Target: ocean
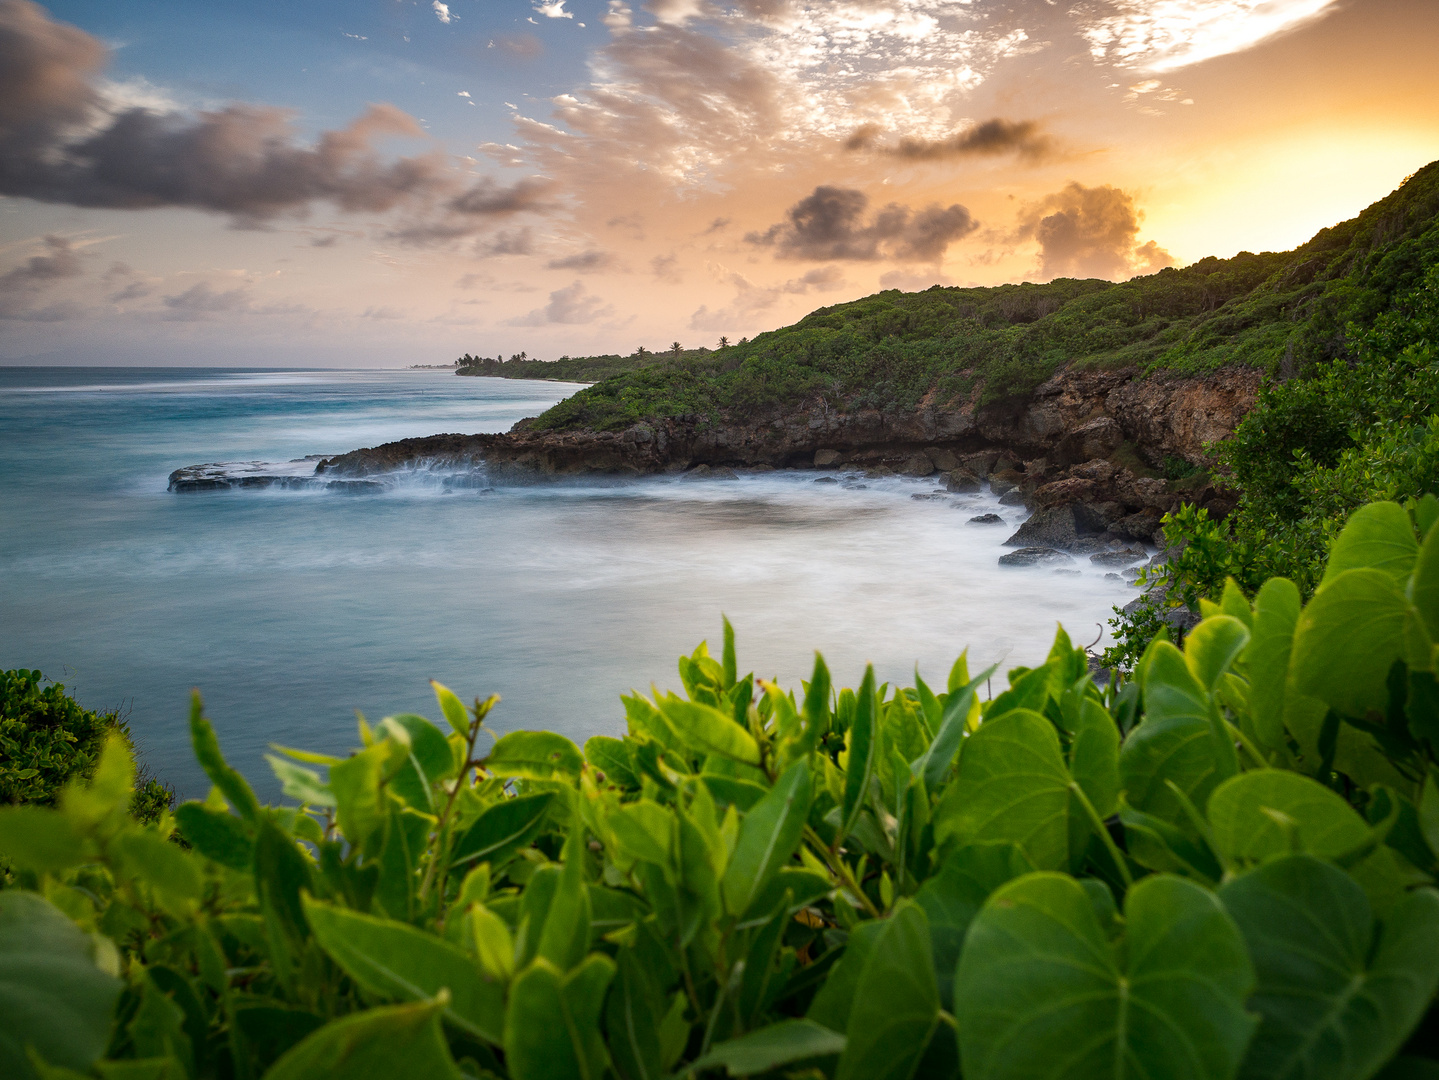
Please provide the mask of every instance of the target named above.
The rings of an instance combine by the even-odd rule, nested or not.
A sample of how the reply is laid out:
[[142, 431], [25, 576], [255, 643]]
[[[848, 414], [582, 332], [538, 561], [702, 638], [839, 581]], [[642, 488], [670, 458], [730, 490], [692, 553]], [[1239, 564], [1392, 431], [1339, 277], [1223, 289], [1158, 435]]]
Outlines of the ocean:
[[[989, 495], [944, 495], [932, 481], [792, 470], [742, 476], [734, 481], [683, 482], [668, 476], [626, 482], [487, 487], [483, 479], [419, 471], [388, 478], [381, 490], [361, 494], [277, 488], [170, 494], [170, 471], [200, 463], [285, 463], [297, 475], [311, 470], [297, 459], [438, 432], [502, 431], [579, 389], [571, 384], [456, 377], [448, 371], [0, 368], [0, 666], [35, 668], [66, 684], [87, 707], [126, 709], [146, 766], [188, 798], [208, 790], [189, 748], [186, 722], [189, 688], [200, 689], [228, 756], [269, 799], [279, 796], [263, 757], [272, 742], [341, 754], [358, 745], [355, 711], [373, 719], [408, 710], [439, 718], [427, 680], [438, 679], [466, 698], [501, 693], [494, 729], [547, 728], [576, 740], [623, 731], [622, 692], [680, 687], [674, 661], [706, 638], [718, 654], [723, 612], [736, 628], [740, 668], [797, 688], [822, 650], [839, 685], [857, 686], [868, 661], [881, 679], [909, 684], [917, 665], [930, 685], [942, 684], [956, 655], [968, 645], [972, 665], [1039, 663], [1062, 622], [1078, 644], [1088, 644], [1134, 589], [1077, 557], [1077, 574], [996, 565], [1023, 508], [1001, 506]], [[1001, 513], [1005, 527], [967, 524], [983, 512]]]

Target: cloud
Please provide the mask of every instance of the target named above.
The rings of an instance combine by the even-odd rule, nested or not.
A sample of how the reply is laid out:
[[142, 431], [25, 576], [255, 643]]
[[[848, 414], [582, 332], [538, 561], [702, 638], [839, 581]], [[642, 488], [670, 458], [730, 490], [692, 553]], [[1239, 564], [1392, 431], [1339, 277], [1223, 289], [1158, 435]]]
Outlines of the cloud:
[[573, 13], [564, 10], [565, 0], [550, 0], [546, 2], [534, 3], [534, 11], [542, 16], [554, 19], [557, 18], [574, 19]]
[[673, 254], [655, 256], [650, 262], [652, 273], [656, 279], [667, 284], [683, 284], [684, 276], [677, 256]]
[[550, 293], [549, 303], [541, 308], [534, 309], [526, 315], [507, 320], [506, 325], [521, 327], [538, 327], [553, 324], [577, 325], [593, 322], [599, 319], [608, 317], [614, 313], [614, 308], [606, 304], [599, 298], [587, 293], [582, 282], [577, 280], [572, 285]]
[[492, 216], [534, 206], [539, 182], [532, 179], [507, 187], [488, 179], [463, 190], [468, 178], [441, 150], [398, 158], [383, 156], [376, 144], [390, 137], [424, 138], [425, 132], [413, 118], [391, 105], [375, 104], [345, 128], [322, 132], [311, 145], [298, 142], [289, 111], [240, 103], [190, 114], [165, 108], [152, 87], [142, 97], [99, 79], [109, 53], [100, 42], [77, 28], [54, 21], [31, 0], [0, 0], [0, 194], [76, 206], [121, 209], [184, 207], [230, 215], [236, 224], [253, 226], [282, 214], [301, 214], [313, 202], [326, 201], [343, 210], [377, 213], [399, 208], [425, 215], [437, 207], [442, 216]]
[[701, 235], [709, 235], [723, 230], [731, 224], [731, 219], [727, 217], [715, 217]]
[[532, 176], [523, 178], [510, 185], [504, 185], [487, 176], [445, 203], [441, 215], [425, 214], [391, 229], [387, 236], [415, 246], [449, 241], [472, 235], [491, 226], [494, 218], [502, 218], [525, 212], [540, 212], [549, 208], [547, 196], [554, 187], [553, 182], [543, 177]]
[[517, 229], [501, 230], [492, 236], [477, 243], [475, 253], [483, 257], [513, 255], [528, 255], [533, 253], [533, 230], [526, 226]]
[[811, 291], [822, 292], [832, 291], [843, 287], [846, 283], [842, 269], [836, 266], [826, 266], [811, 270], [800, 277], [786, 282], [781, 288], [783, 292], [793, 294], [805, 294]]
[[1106, 3], [1085, 5], [1075, 9], [1082, 19], [1080, 33], [1089, 43], [1092, 57], [1121, 67], [1166, 72], [1251, 48], [1278, 35], [1297, 28], [1327, 13], [1338, 0], [1110, 0]]
[[432, 0], [432, 8], [438, 20], [444, 24], [449, 24], [457, 16], [453, 16], [447, 4], [437, 0]]
[[200, 282], [179, 294], [163, 296], [162, 301], [168, 311], [164, 317], [171, 321], [200, 321], [213, 314], [247, 309], [250, 303], [250, 294], [247, 286], [219, 292], [206, 282]]
[[882, 140], [883, 130], [878, 124], [866, 124], [855, 130], [843, 145], [850, 150], [869, 150], [909, 160], [928, 161], [971, 156], [994, 156], [1011, 153], [1028, 162], [1040, 162], [1053, 153], [1053, 141], [1032, 121], [1012, 121], [996, 118], [969, 127], [941, 139], [929, 139], [906, 136], [893, 141]]
[[1127, 278], [1138, 272], [1151, 272], [1174, 263], [1169, 254], [1152, 241], [1136, 248], [1141, 216], [1131, 195], [1109, 184], [1089, 188], [1072, 181], [1061, 190], [1025, 208], [1020, 217], [1019, 238], [1037, 240], [1040, 250], [1040, 277], [1095, 277], [1113, 280]]
[[978, 224], [966, 208], [955, 203], [946, 208], [934, 203], [918, 211], [897, 203], [888, 203], [866, 221], [867, 196], [859, 190], [820, 186], [788, 210], [787, 221], [772, 226], [763, 233], [751, 232], [744, 239], [759, 246], [773, 246], [779, 258], [862, 261], [890, 258], [905, 261], [938, 261], [950, 244], [978, 228]]
[[546, 265], [550, 269], [566, 269], [573, 270], [583, 273], [596, 271], [611, 266], [614, 257], [609, 253], [597, 250], [588, 250], [568, 256], [549, 260]]
[[488, 47], [499, 51], [502, 56], [515, 60], [531, 60], [542, 56], [545, 50], [542, 41], [536, 36], [528, 32], [518, 34], [505, 34], [497, 35], [489, 41]]
[[59, 301], [43, 307], [36, 307], [40, 295], [62, 281], [82, 275], [84, 270], [81, 258], [66, 238], [51, 235], [43, 238], [44, 253], [32, 256], [23, 263], [0, 276], [0, 319], [53, 322], [77, 317], [82, 311], [73, 301]]

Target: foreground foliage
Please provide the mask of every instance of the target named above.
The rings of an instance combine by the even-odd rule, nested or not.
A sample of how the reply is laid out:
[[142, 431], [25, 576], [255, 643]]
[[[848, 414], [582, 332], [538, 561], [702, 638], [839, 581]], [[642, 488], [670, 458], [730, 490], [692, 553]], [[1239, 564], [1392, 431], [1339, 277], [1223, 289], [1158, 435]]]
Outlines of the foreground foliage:
[[602, 362], [603, 381], [557, 404], [536, 421], [537, 428], [617, 430], [641, 420], [685, 416], [718, 419], [722, 409], [794, 408], [819, 399], [836, 408], [912, 409], [922, 401], [939, 406], [968, 402], [976, 387], [981, 403], [1023, 397], [1060, 369], [1072, 365], [1198, 373], [1236, 364], [1288, 376], [1354, 353], [1351, 325], [1367, 329], [1439, 261], [1439, 166], [1436, 161], [1355, 218], [1327, 229], [1293, 251], [1212, 258], [1120, 283], [1069, 279], [984, 288], [934, 288], [914, 294], [891, 289], [859, 300], [816, 310], [796, 323], [715, 352], [666, 357], [617, 375]]
[[197, 700], [190, 720], [195, 751], [214, 788], [147, 827], [126, 814], [133, 768], [122, 741], [109, 742], [91, 783], [70, 783], [57, 806], [0, 809], [0, 847], [20, 869], [22, 889], [0, 892], [0, 1072], [9, 1077], [469, 1077], [640, 1079], [711, 1074], [863, 1078], [1351, 1078], [1432, 1075], [1439, 1062], [1400, 1056], [1439, 986], [1439, 680], [1439, 503], [1428, 501], [1415, 520], [1397, 503], [1376, 503], [1352, 515], [1307, 606], [1292, 581], [1271, 579], [1249, 601], [1232, 582], [1183, 646], [1154, 641], [1128, 683], [1100, 691], [1062, 629], [1044, 665], [1010, 671], [1006, 690], [981, 702], [990, 675], [957, 661], [941, 689], [880, 686], [869, 669], [857, 689], [834, 690], [822, 659], [798, 695], [739, 671], [729, 625], [718, 659], [703, 646], [678, 662], [684, 692], [625, 697], [629, 734], [576, 745], [551, 732], [510, 732], [482, 750], [492, 698], [469, 707], [437, 685], [445, 729], [413, 714], [360, 725], [361, 748], [345, 759], [278, 747], [270, 760], [292, 806], [265, 806], [226, 761]]

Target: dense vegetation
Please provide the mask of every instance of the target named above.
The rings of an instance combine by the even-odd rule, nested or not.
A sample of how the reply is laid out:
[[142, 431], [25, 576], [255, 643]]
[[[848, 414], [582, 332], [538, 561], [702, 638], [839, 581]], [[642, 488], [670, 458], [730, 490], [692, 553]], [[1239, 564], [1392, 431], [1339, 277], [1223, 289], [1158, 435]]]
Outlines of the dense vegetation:
[[292, 806], [265, 806], [226, 760], [197, 699], [190, 720], [195, 752], [214, 788], [145, 827], [128, 815], [133, 767], [124, 740], [112, 736], [89, 784], [71, 780], [55, 807], [0, 807], [0, 847], [17, 866], [20, 888], [0, 891], [0, 1073], [8, 1077], [291, 1078], [501, 1077], [534, 1080], [760, 1075], [848, 1080], [926, 1078], [1349, 1078], [1433, 1076], [1439, 1065], [1434, 998], [1439, 975], [1439, 539], [1439, 501], [1425, 498], [1411, 515], [1392, 502], [1353, 514], [1307, 607], [1292, 581], [1268, 580], [1250, 604], [1232, 584], [1180, 648], [1155, 640], [1127, 682], [1096, 689], [1084, 655], [1061, 631], [1044, 665], [1009, 671], [1007, 690], [980, 701], [992, 672], [971, 673], [961, 655], [940, 691], [875, 684], [835, 692], [822, 658], [798, 695], [740, 672], [729, 627], [718, 659], [703, 646], [678, 661], [684, 693], [625, 697], [629, 734], [575, 745], [551, 732], [512, 732], [482, 745], [494, 697], [469, 707], [437, 685], [446, 730], [414, 714], [360, 725], [361, 749], [343, 759], [277, 747], [270, 760]]
[[1355, 342], [1349, 326], [1368, 327], [1439, 260], [1439, 163], [1433, 163], [1354, 219], [1324, 230], [1291, 252], [1204, 259], [1192, 265], [1118, 283], [1069, 279], [985, 288], [934, 288], [911, 295], [891, 289], [854, 302], [819, 309], [795, 324], [717, 351], [665, 357], [613, 376], [557, 405], [538, 419], [537, 427], [619, 429], [644, 418], [687, 415], [712, 417], [729, 407], [788, 406], [819, 397], [841, 407], [909, 408], [931, 395], [938, 403], [966, 396], [978, 385], [984, 402], [1022, 396], [1065, 365], [1201, 372], [1227, 365], [1246, 365], [1289, 377], [1329, 360], [1354, 357]]
[[611, 354], [574, 358], [566, 356], [554, 361], [544, 361], [517, 355], [509, 359], [476, 357], [466, 354], [457, 363], [457, 374], [461, 375], [582, 382], [596, 382], [655, 362], [656, 355], [641, 348], [629, 356]]
[[[116, 734], [129, 745], [129, 729], [117, 709], [101, 712], [85, 709], [66, 693], [63, 684], [47, 683], [41, 672], [19, 669], [0, 672], [0, 804], [22, 804], [52, 805], [66, 784], [93, 776], [106, 737]], [[155, 778], [143, 778], [134, 795], [130, 809], [141, 821], [154, 821], [173, 800], [173, 794]]]

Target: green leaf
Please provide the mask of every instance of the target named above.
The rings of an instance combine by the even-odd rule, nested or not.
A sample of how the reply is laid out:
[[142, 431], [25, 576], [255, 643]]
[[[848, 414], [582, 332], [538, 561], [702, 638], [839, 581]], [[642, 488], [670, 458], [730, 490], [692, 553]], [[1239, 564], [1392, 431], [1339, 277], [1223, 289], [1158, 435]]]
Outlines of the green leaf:
[[1233, 1076], [1257, 1022], [1243, 1010], [1255, 977], [1239, 930], [1211, 892], [1183, 879], [1158, 874], [1136, 883], [1127, 896], [1125, 946], [1117, 952], [1107, 940], [1086, 890], [1074, 879], [1054, 873], [1036, 873], [1014, 880], [994, 893], [971, 925], [956, 978], [955, 1005], [965, 1080], [1027, 1080], [1039, 1076], [1081, 1080], [1125, 1080], [1162, 1077], [1166, 1080], [1226, 1080]]
[[886, 921], [860, 976], [861, 993], [856, 997], [848, 1019], [847, 1042], [837, 1067], [836, 1080], [908, 1080], [923, 1056], [938, 1016], [940, 1006], [927, 919], [921, 906], [910, 903], [896, 910]]
[[737, 663], [734, 631], [727, 617], [722, 616], [723, 630], [722, 666], [724, 680], [722, 685], [725, 690], [734, 686], [737, 681]]
[[1319, 590], [1324, 590], [1344, 572], [1355, 569], [1371, 569], [1381, 572], [1400, 586], [1410, 576], [1419, 549], [1408, 513], [1395, 502], [1375, 502], [1362, 507], [1354, 512], [1332, 546]]
[[583, 877], [584, 857], [584, 829], [576, 825], [568, 835], [563, 853], [563, 867], [550, 901], [538, 941], [537, 955], [555, 965], [558, 970], [567, 971], [579, 964], [588, 950], [591, 925], [590, 901]]
[[1370, 826], [1341, 796], [1309, 777], [1289, 771], [1268, 769], [1246, 772], [1221, 784], [1210, 797], [1207, 813], [1217, 851], [1229, 862], [1257, 862], [1292, 853], [1291, 832], [1306, 853], [1329, 857], [1340, 856], [1362, 845], [1371, 834]]
[[85, 862], [87, 849], [85, 841], [65, 814], [47, 807], [23, 805], [19, 806], [0, 806], [0, 859], [7, 859], [19, 867], [39, 873], [59, 873]]
[[0, 893], [0, 1075], [18, 1080], [35, 1076], [26, 1053], [29, 1045], [49, 1064], [85, 1071], [103, 1052], [109, 1038], [113, 1013], [124, 984], [96, 965], [96, 942], [40, 895], [8, 889]]
[[355, 912], [306, 897], [303, 906], [320, 947], [353, 979], [372, 994], [393, 1001], [423, 1002], [433, 999], [446, 988], [450, 997], [443, 1010], [446, 1019], [463, 1031], [497, 1045], [503, 1041], [504, 990], [501, 984], [484, 979], [472, 958], [441, 939], [408, 925]]
[[937, 731], [927, 750], [912, 766], [913, 773], [923, 780], [927, 791], [937, 791], [954, 760], [963, 739], [970, 710], [979, 684], [987, 680], [996, 668], [992, 666], [977, 678], [948, 694], [941, 714]]
[[861, 977], [885, 923], [881, 919], [861, 922], [849, 935], [842, 956], [816, 994], [807, 1011], [808, 1018], [840, 1034], [847, 1031], [854, 1003], [861, 990]]
[[252, 865], [254, 845], [253, 840], [241, 819], [225, 811], [211, 809], [197, 801], [182, 803], [175, 811], [175, 817], [180, 833], [189, 844], [202, 855], [232, 869], [245, 871]]
[[115, 842], [116, 849], [123, 859], [125, 869], [146, 883], [163, 906], [173, 914], [184, 916], [192, 911], [192, 902], [200, 897], [203, 883], [199, 870], [189, 853], [151, 830], [131, 830], [121, 834]]
[[813, 1058], [831, 1056], [843, 1052], [846, 1046], [846, 1037], [807, 1019], [787, 1019], [713, 1046], [709, 1052], [689, 1066], [690, 1071], [698, 1072], [708, 1069], [724, 1068], [732, 1076], [749, 1076]]
[[1101, 818], [1108, 818], [1116, 811], [1120, 786], [1118, 766], [1120, 735], [1119, 728], [1110, 713], [1093, 697], [1085, 696], [1079, 705], [1076, 725], [1071, 740], [1068, 765], [1070, 773]]
[[335, 795], [329, 786], [323, 781], [318, 773], [277, 755], [266, 755], [266, 760], [270, 763], [272, 770], [280, 781], [283, 794], [306, 806], [332, 807], [336, 805]]
[[1284, 748], [1286, 738], [1283, 723], [1285, 692], [1294, 633], [1301, 609], [1300, 592], [1293, 583], [1283, 578], [1270, 578], [1256, 595], [1251, 637], [1244, 656], [1250, 679], [1250, 708], [1256, 734], [1267, 749]]
[[434, 786], [437, 782], [455, 773], [455, 754], [445, 735], [426, 718], [412, 714], [401, 714], [385, 718], [379, 726], [380, 733], [408, 747], [404, 762], [389, 780], [390, 789], [414, 809], [431, 814], [437, 813]]
[[1240, 656], [1250, 639], [1250, 630], [1241, 620], [1229, 615], [1216, 615], [1205, 619], [1190, 631], [1184, 641], [1184, 657], [1191, 672], [1205, 690], [1211, 694], [1220, 678]]
[[434, 680], [429, 680], [442, 713], [454, 732], [464, 738], [468, 738], [470, 729], [471, 717], [463, 703], [453, 691]]
[[848, 753], [843, 802], [840, 824], [840, 841], [848, 836], [855, 826], [869, 790], [870, 778], [874, 775], [880, 742], [876, 728], [878, 722], [875, 689], [875, 679], [872, 665], [867, 665], [857, 701], [853, 722], [848, 733]]
[[638, 788], [640, 784], [627, 744], [622, 740], [604, 736], [592, 736], [584, 745], [584, 755], [587, 761], [604, 775], [609, 782], [625, 788]]
[[1429, 528], [1416, 563], [1410, 587], [1411, 600], [1420, 612], [1431, 642], [1439, 642], [1439, 529]]
[[1295, 633], [1291, 671], [1299, 692], [1318, 699], [1345, 716], [1362, 717], [1371, 709], [1383, 713], [1388, 699], [1387, 676], [1394, 661], [1404, 659], [1414, 669], [1427, 669], [1429, 661], [1418, 614], [1392, 577], [1378, 569], [1354, 569], [1331, 579], [1301, 613]]
[[1247, 1080], [1360, 1080], [1370, 1076], [1397, 1051], [1419, 1021], [1439, 985], [1439, 895], [1425, 888], [1414, 892], [1394, 908], [1379, 931], [1363, 890], [1344, 872], [1311, 856], [1292, 856], [1269, 863], [1222, 886], [1218, 895], [1243, 932], [1259, 978], [1250, 1006], [1263, 1017], [1240, 1074]]
[[391, 745], [382, 741], [374, 744], [329, 768], [329, 782], [336, 799], [338, 824], [345, 837], [351, 844], [363, 849], [373, 836], [385, 826], [388, 813], [388, 800], [382, 796], [382, 783], [385, 767], [389, 760]]
[[512, 798], [503, 798], [482, 812], [455, 845], [451, 857], [451, 866], [472, 861], [485, 861], [497, 866], [534, 840], [543, 826], [546, 815], [555, 796], [552, 791]]
[[771, 791], [744, 815], [734, 850], [724, 871], [721, 887], [725, 905], [730, 914], [738, 916], [745, 914], [779, 869], [790, 860], [799, 844], [811, 801], [811, 783], [807, 761], [801, 760], [793, 763], [779, 779]]
[[938, 873], [924, 882], [915, 896], [915, 902], [925, 911], [929, 924], [933, 962], [943, 1006], [951, 1010], [954, 978], [965, 936], [974, 917], [995, 889], [1014, 878], [1033, 871], [1034, 867], [1016, 843], [991, 843], [962, 846], [947, 857]]
[[302, 893], [312, 887], [309, 862], [300, 852], [295, 841], [267, 818], [261, 818], [256, 838], [254, 870], [255, 888], [270, 948], [270, 955], [281, 981], [288, 983], [292, 975], [296, 955], [310, 933], [302, 902]]
[[669, 693], [657, 701], [659, 711], [671, 730], [692, 750], [716, 754], [751, 765], [759, 765], [761, 761], [759, 747], [749, 732], [735, 722], [733, 718], [715, 707], [695, 701], [687, 701]]
[[578, 747], [568, 739], [555, 733], [542, 731], [515, 731], [500, 737], [483, 764], [496, 777], [573, 781], [577, 780], [583, 764], [583, 756]]
[[504, 1045], [509, 1073], [513, 1080], [601, 1080], [609, 1060], [598, 1022], [607, 989], [616, 969], [613, 961], [600, 954], [593, 954], [567, 976], [541, 957], [519, 974], [511, 987], [509, 1008], [506, 1015]]
[[452, 1059], [439, 1024], [442, 1002], [372, 1008], [330, 1022], [285, 1053], [264, 1076], [264, 1080], [368, 1080], [395, 1080], [400, 1077], [423, 1077], [427, 1080], [459, 1080], [460, 1074]]
[[607, 995], [605, 1015], [608, 1044], [617, 1069], [625, 1080], [660, 1080], [665, 1076], [659, 1026], [664, 1010], [660, 993], [634, 948], [619, 949], [617, 960], [618, 976]]
[[252, 790], [241, 774], [229, 766], [223, 756], [211, 722], [203, 716], [203, 705], [198, 691], [192, 691], [189, 723], [193, 748], [197, 760], [211, 781], [241, 817], [253, 822], [259, 814], [259, 803]]
[[1019, 845], [1033, 864], [1042, 869], [1058, 869], [1067, 866], [1069, 855], [1068, 811], [1070, 779], [1054, 727], [1046, 718], [1026, 709], [1015, 709], [986, 722], [963, 745], [956, 779], [949, 786], [934, 813], [935, 842], [942, 844], [951, 840], [961, 845], [985, 842], [1012, 842]]

